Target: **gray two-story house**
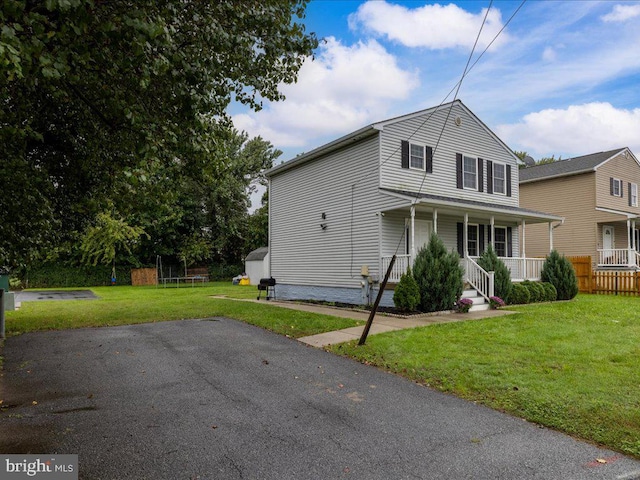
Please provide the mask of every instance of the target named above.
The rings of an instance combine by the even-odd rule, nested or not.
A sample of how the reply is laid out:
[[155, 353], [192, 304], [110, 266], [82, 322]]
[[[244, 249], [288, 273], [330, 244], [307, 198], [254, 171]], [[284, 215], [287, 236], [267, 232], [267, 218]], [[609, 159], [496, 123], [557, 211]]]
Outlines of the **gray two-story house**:
[[[465, 268], [466, 280], [486, 298], [492, 293], [490, 275], [477, 266], [475, 260], [490, 243], [510, 268], [513, 280], [539, 277], [543, 259], [526, 257], [526, 225], [540, 223], [549, 224], [549, 236], [562, 217], [519, 208], [518, 157], [459, 100], [452, 103], [372, 124], [277, 166], [267, 172], [269, 183], [269, 239], [270, 273], [277, 281], [278, 297], [288, 299], [313, 299], [361, 304], [371, 302], [394, 254], [396, 261], [390, 279], [391, 286], [412, 263], [416, 254], [435, 231], [447, 247], [460, 253]], [[385, 294], [383, 304], [392, 304], [390, 291]]]

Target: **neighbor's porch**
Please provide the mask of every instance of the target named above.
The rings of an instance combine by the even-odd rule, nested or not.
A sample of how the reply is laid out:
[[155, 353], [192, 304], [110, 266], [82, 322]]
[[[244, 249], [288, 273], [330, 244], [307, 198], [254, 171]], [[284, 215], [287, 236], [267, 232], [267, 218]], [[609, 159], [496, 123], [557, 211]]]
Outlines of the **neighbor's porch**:
[[623, 220], [616, 219], [614, 220], [602, 221], [597, 224], [597, 236], [598, 240], [597, 249], [597, 267], [602, 269], [615, 268], [635, 269], [640, 267], [640, 254], [639, 250], [640, 242], [640, 233], [636, 224], [636, 217], [631, 214], [625, 214], [626, 218]]
[[433, 231], [440, 237], [447, 248], [458, 252], [465, 272], [465, 280], [486, 298], [493, 295], [493, 272], [486, 272], [476, 263], [479, 256], [491, 245], [510, 271], [513, 281], [540, 280], [544, 258], [534, 258], [526, 256], [526, 225], [532, 223], [548, 222], [551, 250], [553, 243], [553, 230], [563, 219], [559, 217], [533, 212], [515, 207], [504, 207], [474, 202], [449, 201], [455, 205], [440, 204], [412, 199], [408, 206], [380, 213], [380, 275], [385, 275], [394, 254], [396, 259], [388, 281], [396, 284], [413, 262], [420, 248], [427, 243]]

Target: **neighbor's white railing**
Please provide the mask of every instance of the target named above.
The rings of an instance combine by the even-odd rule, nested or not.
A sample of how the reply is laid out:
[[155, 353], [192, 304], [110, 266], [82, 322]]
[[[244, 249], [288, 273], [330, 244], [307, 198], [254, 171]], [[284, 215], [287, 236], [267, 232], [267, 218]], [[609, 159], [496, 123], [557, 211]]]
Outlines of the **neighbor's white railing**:
[[[410, 264], [410, 255], [397, 255], [396, 260], [388, 280], [388, 282], [393, 283], [398, 283], [402, 274], [406, 273], [407, 269]], [[382, 256], [382, 267], [381, 276], [384, 276], [389, 266], [392, 256]]]
[[469, 257], [465, 257], [463, 263], [466, 275], [466, 281], [480, 293], [484, 297], [488, 300], [490, 297], [494, 296], [494, 272], [487, 272], [478, 265], [475, 260]]
[[620, 266], [629, 267], [634, 265], [629, 261], [633, 257], [629, 254], [634, 251], [626, 248], [624, 249], [598, 249], [598, 266]]

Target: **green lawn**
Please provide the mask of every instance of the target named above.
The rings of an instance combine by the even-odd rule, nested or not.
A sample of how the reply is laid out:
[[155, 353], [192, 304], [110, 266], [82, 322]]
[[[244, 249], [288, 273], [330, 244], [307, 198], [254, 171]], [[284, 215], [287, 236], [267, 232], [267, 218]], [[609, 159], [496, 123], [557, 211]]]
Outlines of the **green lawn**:
[[223, 316], [236, 319], [296, 338], [303, 336], [355, 326], [358, 322], [348, 319], [297, 311], [271, 305], [267, 302], [259, 303], [213, 298], [214, 295], [225, 295], [232, 298], [256, 299], [258, 288], [234, 286], [227, 282], [215, 282], [206, 286], [171, 288], [117, 286], [113, 287], [95, 287], [91, 289], [100, 299], [94, 300], [23, 302], [20, 310], [6, 313], [6, 334], [11, 335], [40, 330], [54, 330], [72, 328], [110, 326], [171, 320]]
[[354, 343], [333, 346], [330, 350], [401, 374], [417, 381], [549, 427], [596, 442], [640, 458], [640, 298], [627, 297], [580, 295], [573, 301], [515, 307], [519, 314], [476, 321], [444, 324], [371, 336], [365, 346], [359, 347]]

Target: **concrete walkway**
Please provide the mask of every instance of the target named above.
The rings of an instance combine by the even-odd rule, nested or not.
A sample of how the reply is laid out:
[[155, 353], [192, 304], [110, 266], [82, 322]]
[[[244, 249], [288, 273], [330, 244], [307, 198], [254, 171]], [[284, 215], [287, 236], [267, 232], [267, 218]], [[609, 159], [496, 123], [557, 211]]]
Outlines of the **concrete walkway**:
[[[380, 314], [376, 315], [372, 324], [369, 335], [442, 323], [476, 320], [516, 313], [508, 310], [487, 310], [467, 313], [445, 313], [416, 315], [405, 318]], [[368, 312], [347, 309], [322, 305], [298, 303], [288, 301], [244, 299], [235, 299], [225, 296], [215, 296], [219, 298], [257, 303], [266, 303], [280, 307], [303, 311], [340, 317], [366, 322], [369, 316]], [[320, 348], [333, 344], [347, 342], [361, 337], [365, 324], [340, 330], [298, 338], [300, 342]]]
[[[476, 320], [485, 318], [508, 315], [516, 312], [504, 310], [489, 310], [485, 311], [464, 313], [446, 313], [435, 315], [418, 315], [406, 318], [395, 317], [377, 314], [374, 319], [370, 330], [369, 335], [442, 323]], [[364, 325], [341, 330], [303, 337], [297, 339], [301, 342], [320, 348], [333, 344], [346, 342], [360, 338], [365, 327]], [[329, 315], [335, 315], [330, 311], [319, 311], [316, 313], [325, 313]], [[368, 320], [368, 314], [360, 314], [365, 316], [364, 320]], [[337, 310], [328, 308], [328, 310]]]

